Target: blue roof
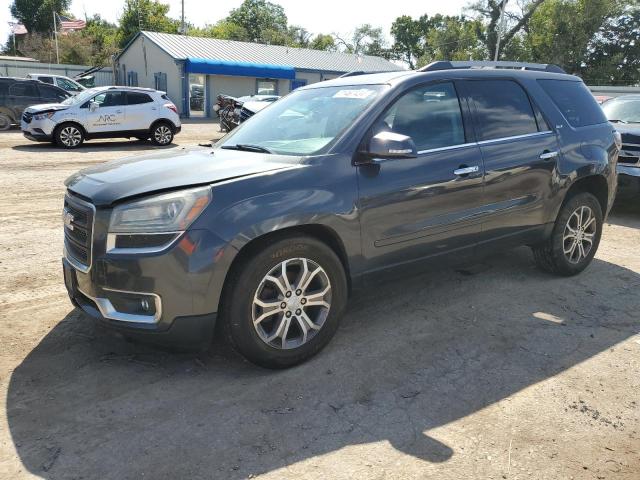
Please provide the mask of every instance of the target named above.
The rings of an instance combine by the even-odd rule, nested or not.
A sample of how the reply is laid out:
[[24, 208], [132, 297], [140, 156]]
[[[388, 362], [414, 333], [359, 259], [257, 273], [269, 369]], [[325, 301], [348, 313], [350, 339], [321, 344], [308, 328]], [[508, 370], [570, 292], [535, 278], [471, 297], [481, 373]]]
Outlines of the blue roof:
[[188, 57], [185, 62], [186, 68], [186, 72], [191, 73], [211, 74], [265, 78], [290, 79], [295, 79], [295, 69], [290, 66], [232, 61]]

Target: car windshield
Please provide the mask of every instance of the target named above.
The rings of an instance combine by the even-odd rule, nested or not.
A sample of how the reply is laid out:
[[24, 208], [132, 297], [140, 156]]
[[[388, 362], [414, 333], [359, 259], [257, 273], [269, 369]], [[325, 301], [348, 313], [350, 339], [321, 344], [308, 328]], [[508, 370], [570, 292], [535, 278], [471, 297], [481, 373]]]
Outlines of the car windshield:
[[98, 93], [99, 89], [86, 89], [74, 96], [68, 98], [61, 103], [67, 105], [74, 105], [83, 103], [97, 93]]
[[640, 98], [627, 99], [623, 98], [618, 98], [607, 101], [603, 106], [603, 109], [608, 120], [615, 120], [630, 123], [640, 123]]
[[308, 155], [317, 154], [346, 129], [366, 109], [385, 87], [381, 85], [357, 85], [353, 86], [326, 87], [298, 90], [262, 110], [240, 126], [217, 145], [227, 149], [237, 146], [250, 146], [254, 149], [287, 155]]

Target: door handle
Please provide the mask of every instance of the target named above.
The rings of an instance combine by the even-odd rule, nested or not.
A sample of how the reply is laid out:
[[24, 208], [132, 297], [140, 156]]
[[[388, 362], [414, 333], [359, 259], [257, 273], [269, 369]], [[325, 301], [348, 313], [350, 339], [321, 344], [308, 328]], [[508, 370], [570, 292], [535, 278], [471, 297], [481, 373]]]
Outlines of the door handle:
[[477, 166], [462, 166], [452, 172], [456, 175], [461, 176], [467, 175], [471, 173], [475, 173], [479, 171], [479, 167]]
[[539, 158], [543, 160], [547, 160], [552, 159], [558, 157], [559, 153], [558, 151], [545, 151], [541, 154], [540, 154]]

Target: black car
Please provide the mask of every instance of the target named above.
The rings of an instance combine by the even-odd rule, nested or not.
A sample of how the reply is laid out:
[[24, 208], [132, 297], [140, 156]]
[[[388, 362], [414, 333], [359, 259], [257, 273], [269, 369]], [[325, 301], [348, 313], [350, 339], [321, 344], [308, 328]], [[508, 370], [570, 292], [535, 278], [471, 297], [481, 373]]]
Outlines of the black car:
[[619, 177], [618, 197], [623, 198], [640, 198], [640, 95], [625, 95], [609, 100], [603, 105], [603, 109], [609, 121], [613, 123], [622, 136], [622, 149], [619, 156], [617, 170]]
[[429, 268], [438, 260], [459, 262], [512, 246], [531, 245], [536, 263], [544, 270], [560, 275], [576, 275], [591, 263], [599, 244], [604, 220], [615, 196], [620, 138], [582, 81], [552, 65], [500, 63], [436, 62], [416, 72], [397, 72], [345, 77], [300, 88], [250, 118], [211, 149], [171, 151], [91, 167], [67, 178], [64, 214], [64, 277], [72, 302], [99, 321], [126, 334], [184, 346], [209, 345], [216, 323], [224, 336], [248, 359], [265, 367], [287, 367], [303, 361], [323, 349], [336, 331], [350, 292], [392, 274], [407, 275], [414, 267]]
[[32, 105], [47, 103], [58, 103], [70, 97], [71, 94], [56, 86], [43, 83], [37, 80], [6, 77], [0, 79], [0, 130], [6, 130], [10, 128], [12, 124], [19, 124], [24, 109]]

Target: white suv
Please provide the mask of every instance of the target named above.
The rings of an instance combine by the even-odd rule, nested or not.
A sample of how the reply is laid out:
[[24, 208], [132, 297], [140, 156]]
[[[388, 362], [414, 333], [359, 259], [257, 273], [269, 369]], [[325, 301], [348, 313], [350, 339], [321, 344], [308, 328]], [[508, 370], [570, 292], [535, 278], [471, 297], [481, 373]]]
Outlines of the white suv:
[[167, 145], [171, 143], [175, 134], [180, 131], [181, 125], [176, 106], [169, 99], [164, 92], [143, 88], [111, 86], [88, 89], [58, 104], [44, 104], [32, 106], [26, 109], [22, 117], [21, 128], [26, 138], [36, 141], [52, 141], [64, 148], [75, 148], [81, 145], [83, 141], [96, 138], [137, 138], [141, 140], [150, 138], [156, 145]]

